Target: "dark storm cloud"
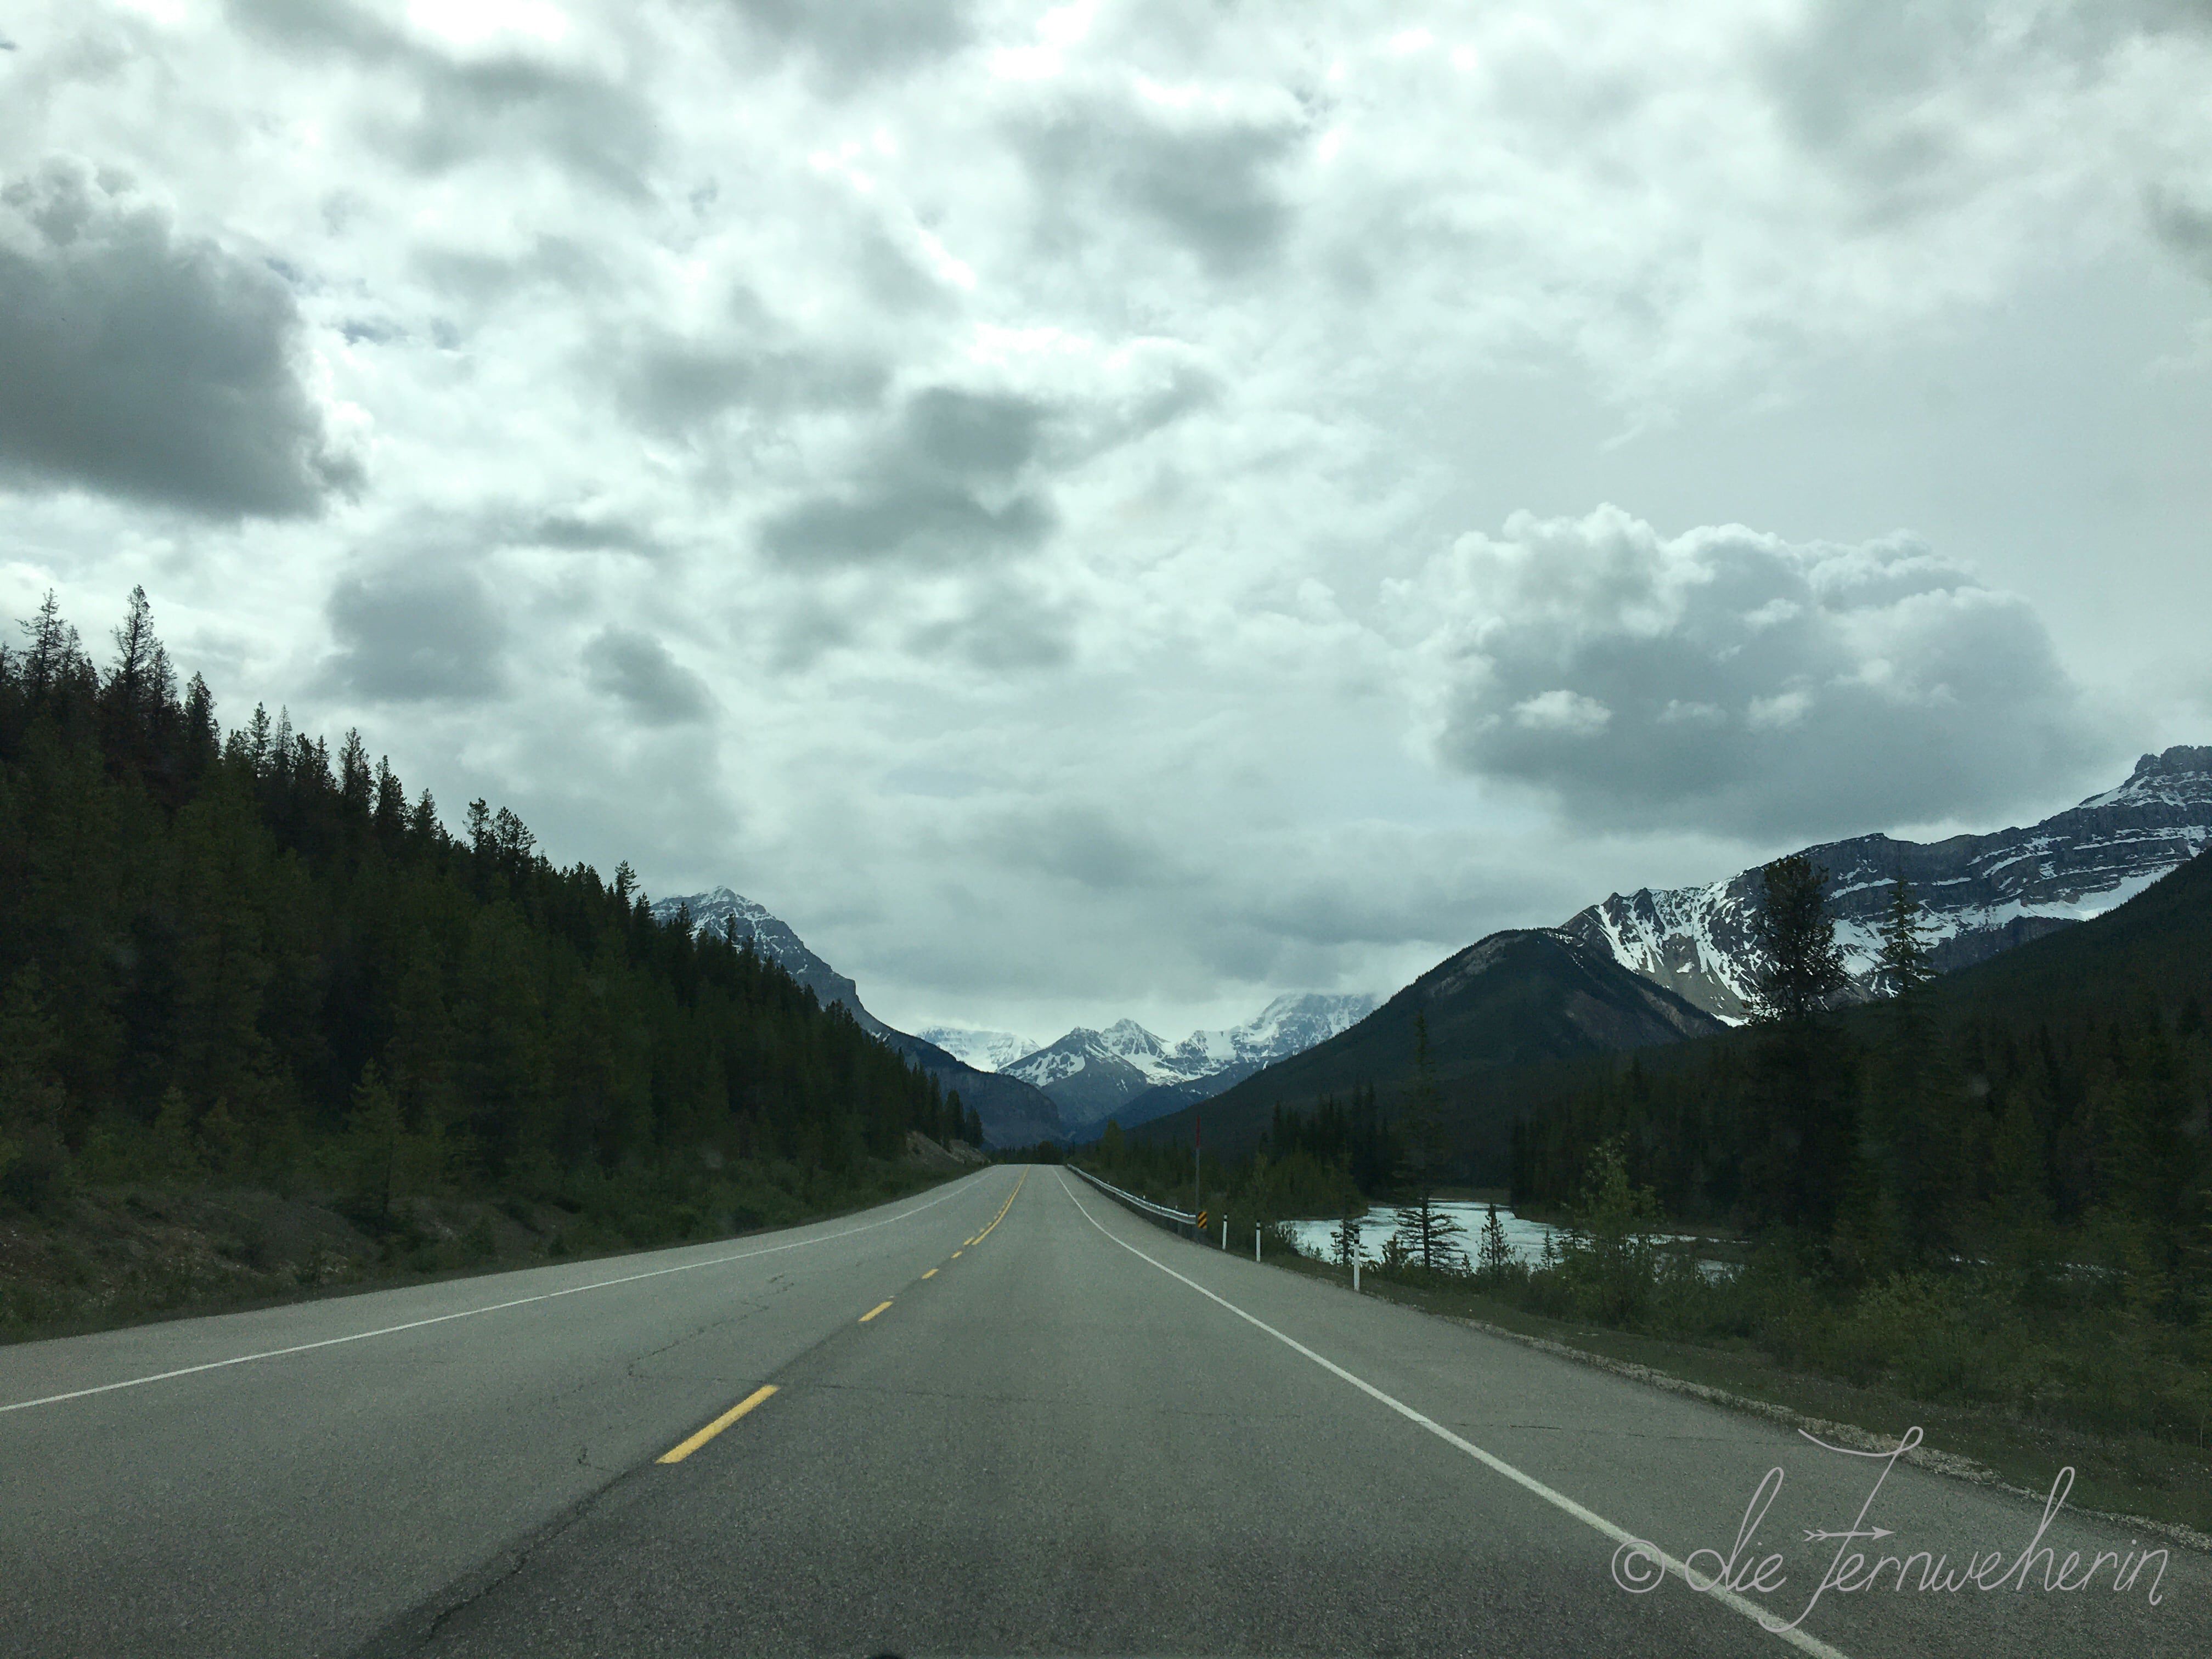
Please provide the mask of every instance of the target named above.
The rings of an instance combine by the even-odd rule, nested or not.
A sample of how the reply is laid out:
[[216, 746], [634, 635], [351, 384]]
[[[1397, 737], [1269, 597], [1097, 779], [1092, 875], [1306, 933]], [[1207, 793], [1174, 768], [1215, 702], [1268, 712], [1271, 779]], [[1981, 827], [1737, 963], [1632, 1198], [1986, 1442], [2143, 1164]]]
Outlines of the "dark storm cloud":
[[880, 397], [887, 371], [872, 358], [780, 345], [729, 345], [659, 336], [642, 342], [628, 352], [617, 392], [624, 409], [642, 425], [671, 434], [696, 428], [735, 410], [772, 416], [804, 409], [863, 407]]
[[969, 0], [731, 0], [754, 33], [779, 51], [800, 53], [830, 86], [845, 88], [882, 76], [904, 72], [958, 51], [974, 37]]
[[2208, 281], [2212, 281], [2212, 194], [2197, 199], [2171, 190], [2154, 193], [2150, 204], [2151, 222], [2162, 240]]
[[2089, 72], [2100, 60], [2148, 36], [2212, 25], [2212, 4], [2204, 0], [2098, 0], [2021, 9], [2000, 20], [1984, 0], [1944, 0], [1908, 7], [1868, 6], [1855, 0], [1818, 0], [1763, 53], [1764, 76], [1780, 120], [1807, 149], [1835, 165], [1859, 185], [1861, 213], [1875, 220], [1939, 210], [1984, 185], [1987, 134], [1958, 108], [1960, 91], [1980, 87], [1991, 92], [1992, 109], [2014, 107], [2051, 70], [2073, 79]]
[[34, 486], [76, 485], [222, 516], [313, 514], [329, 494], [359, 484], [358, 463], [332, 449], [321, 410], [300, 379], [301, 319], [289, 289], [265, 264], [233, 256], [207, 240], [177, 236], [164, 214], [132, 200], [120, 179], [58, 162], [37, 177], [0, 186], [0, 477]]
[[526, 252], [514, 257], [501, 257], [439, 248], [420, 250], [414, 257], [415, 266], [443, 293], [474, 304], [495, 301], [532, 289], [552, 288], [581, 298], [611, 291], [614, 282], [602, 256], [583, 242], [567, 237], [539, 236]]
[[858, 563], [891, 559], [942, 565], [985, 562], [1033, 549], [1048, 538], [1057, 521], [1048, 500], [1018, 480], [1041, 449], [1047, 415], [1044, 406], [1028, 399], [934, 386], [909, 398], [893, 428], [869, 455], [856, 484], [806, 499], [768, 520], [762, 532], [762, 544], [772, 556], [792, 563]]
[[1056, 667], [1072, 656], [1072, 620], [1066, 609], [1018, 587], [992, 585], [975, 596], [952, 622], [915, 630], [908, 639], [908, 649], [927, 657], [952, 653], [986, 672], [1006, 672]]
[[418, 96], [408, 118], [373, 125], [372, 131], [386, 150], [417, 172], [438, 173], [488, 153], [519, 151], [546, 156], [574, 173], [626, 193], [638, 194], [660, 140], [650, 102], [617, 83], [509, 52], [459, 60], [450, 58], [347, 0], [228, 0], [232, 16], [265, 39], [303, 55], [344, 58], [364, 66], [393, 70], [410, 79]]
[[1048, 204], [1045, 215], [1055, 240], [1075, 236], [1091, 196], [1135, 211], [1170, 234], [1217, 276], [1237, 276], [1273, 262], [1287, 236], [1292, 216], [1275, 176], [1301, 140], [1300, 125], [1287, 113], [1267, 119], [1212, 118], [1172, 124], [1150, 111], [1095, 101], [1016, 131], [1016, 143]]
[[842, 497], [817, 496], [770, 519], [763, 531], [763, 545], [776, 557], [792, 562], [857, 563], [898, 557], [927, 563], [951, 564], [982, 561], [1034, 548], [1049, 534], [1056, 520], [1048, 503], [1035, 495], [1019, 495], [994, 507], [958, 486], [920, 477], [880, 483]]
[[705, 720], [712, 711], [714, 702], [701, 678], [676, 663], [659, 640], [631, 630], [610, 626], [593, 638], [585, 648], [584, 658], [589, 680], [593, 688], [623, 702], [641, 725], [665, 726]]
[[926, 389], [909, 400], [904, 416], [906, 447], [915, 459], [947, 475], [964, 478], [992, 478], [1010, 476], [1036, 454], [1044, 411], [1037, 403], [1024, 398], [984, 395], [940, 386]]
[[1086, 804], [1071, 803], [1050, 808], [1018, 813], [1000, 825], [992, 840], [996, 855], [1014, 865], [1025, 866], [1091, 890], [1112, 892], [1179, 885], [1185, 878], [1172, 855], [1156, 842], [1123, 825], [1104, 808]]
[[1465, 538], [1428, 599], [1450, 614], [1440, 754], [1458, 769], [1545, 787], [1579, 821], [1611, 829], [1676, 823], [1764, 837], [1848, 832], [1994, 812], [2071, 775], [2092, 749], [2081, 703], [2033, 611], [1901, 538], [1852, 547], [1794, 545], [1735, 526], [1695, 531], [1669, 541], [1615, 508], [1577, 520], [1513, 518], [1501, 539]]
[[568, 551], [600, 551], [648, 554], [658, 550], [659, 544], [645, 529], [619, 519], [592, 517], [566, 513], [548, 514], [511, 530], [505, 538], [510, 544], [546, 547]]
[[325, 608], [340, 648], [325, 666], [333, 684], [371, 701], [401, 702], [450, 699], [477, 702], [498, 695], [505, 683], [506, 623], [478, 578], [465, 572], [415, 565], [346, 578], [336, 586]]

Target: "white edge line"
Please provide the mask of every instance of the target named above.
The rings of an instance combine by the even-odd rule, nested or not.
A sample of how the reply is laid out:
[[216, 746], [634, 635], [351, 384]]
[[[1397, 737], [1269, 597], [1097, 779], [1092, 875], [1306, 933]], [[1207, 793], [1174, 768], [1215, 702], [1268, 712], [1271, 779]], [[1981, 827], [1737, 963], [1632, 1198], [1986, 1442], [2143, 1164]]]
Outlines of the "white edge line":
[[[1086, 1219], [1111, 1242], [1194, 1290], [1427, 1431], [1620, 1545], [1635, 1545], [1656, 1556], [1665, 1571], [1689, 1583], [1688, 1573], [1680, 1561], [1453, 1431], [1115, 1235], [1100, 1223], [1068, 1187], [1063, 1173], [1062, 1188]], [[1778, 1626], [1765, 1608], [1722, 1585], [1705, 1593], [1759, 1625], [1760, 1628], [1817, 1659], [1848, 1659], [1848, 1656], [1800, 1629]]]
[[212, 1370], [408, 1331], [532, 1304], [803, 1248], [870, 1231], [902, 1221], [957, 1195], [951, 1190], [898, 1215], [815, 1237], [729, 1255], [567, 1288], [349, 1334], [226, 1358], [0, 1406], [0, 1414], [74, 1400]]

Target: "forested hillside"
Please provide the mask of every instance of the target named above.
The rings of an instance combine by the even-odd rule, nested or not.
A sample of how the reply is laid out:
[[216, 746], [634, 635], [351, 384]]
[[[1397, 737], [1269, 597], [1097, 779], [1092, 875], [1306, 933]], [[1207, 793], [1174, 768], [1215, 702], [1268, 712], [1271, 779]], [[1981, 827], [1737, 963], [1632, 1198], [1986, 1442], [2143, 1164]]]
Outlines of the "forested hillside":
[[1282, 1113], [1304, 1111], [1323, 1097], [1365, 1096], [1387, 1121], [1401, 1110], [1417, 1088], [1415, 1025], [1430, 1032], [1436, 1076], [1462, 1172], [1480, 1182], [1503, 1182], [1512, 1121], [1528, 1105], [1524, 1078], [1546, 1077], [1606, 1054], [1675, 1042], [1724, 1030], [1720, 1022], [1613, 960], [1609, 952], [1554, 929], [1501, 931], [1456, 952], [1348, 1029], [1256, 1073], [1199, 1107], [1162, 1115], [1132, 1131], [1135, 1139], [1187, 1145], [1197, 1115], [1211, 1143], [1232, 1154], [1249, 1152], [1272, 1133], [1280, 1144]]
[[335, 749], [258, 708], [226, 733], [200, 678], [180, 688], [139, 592], [105, 666], [96, 667], [51, 600], [0, 659], [0, 1197], [20, 1212], [52, 1206], [86, 1182], [322, 1187], [373, 1218], [412, 1192], [471, 1190], [599, 1204], [617, 1235], [639, 1239], [744, 1221], [746, 1187], [770, 1179], [805, 1205], [834, 1202], [873, 1164], [903, 1155], [910, 1130], [940, 1139], [972, 1130], [933, 1081], [747, 948], [653, 921], [625, 865], [608, 882], [586, 866], [556, 867], [514, 813], [471, 801], [455, 836], [427, 791], [415, 795], [349, 732]]
[[1902, 964], [1903, 982], [1875, 1006], [1784, 1021], [1674, 1052], [1641, 1054], [1597, 1086], [1533, 1117], [1517, 1133], [1514, 1190], [1525, 1201], [1559, 1205], [1578, 1194], [1595, 1147], [1618, 1137], [1633, 1181], [1651, 1187], [1671, 1215], [1809, 1231], [1878, 1268], [2005, 1243], [2047, 1248], [2062, 1233], [2094, 1254], [2130, 1261], [2159, 1284], [2153, 1299], [2212, 1287], [2212, 856], [2201, 855], [2113, 913], [1939, 980]]

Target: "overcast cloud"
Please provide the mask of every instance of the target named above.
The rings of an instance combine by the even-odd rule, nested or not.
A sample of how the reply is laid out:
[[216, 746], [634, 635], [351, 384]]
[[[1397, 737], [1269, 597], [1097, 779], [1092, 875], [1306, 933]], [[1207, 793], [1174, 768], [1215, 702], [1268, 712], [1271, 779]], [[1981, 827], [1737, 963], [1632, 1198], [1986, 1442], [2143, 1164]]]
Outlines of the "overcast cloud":
[[1992, 592], [1908, 536], [1853, 545], [1797, 545], [1735, 526], [1698, 529], [1670, 539], [1610, 505], [1578, 520], [1510, 519], [1499, 538], [1471, 533], [1399, 593], [1419, 617], [1450, 619], [1428, 636], [1438, 757], [1473, 775], [1535, 784], [1577, 821], [1625, 829], [1656, 822], [1739, 833], [1750, 839], [1811, 838], [1841, 823], [1889, 824], [1997, 815], [2021, 800], [2021, 780], [2067, 777], [2098, 752], [2095, 732], [2039, 618], [2017, 597]]
[[2037, 817], [2116, 780], [2141, 750], [2212, 736], [2202, 618], [2212, 611], [2212, 25], [2197, 5], [1495, 4], [1406, 8], [844, 0], [57, 1], [9, 15], [0, 64], [0, 605], [24, 616], [50, 585], [90, 638], [143, 581], [180, 666], [205, 670], [230, 720], [264, 699], [311, 730], [358, 725], [411, 785], [514, 805], [556, 860], [631, 860], [656, 894], [727, 883], [781, 914], [895, 1023], [968, 1022], [1044, 1033], [1133, 1014], [1170, 1035], [1246, 1016], [1282, 989], [1387, 990], [1494, 927], [1555, 921], [1616, 888], [1711, 878], [1805, 841], [1875, 829], [1935, 834]]

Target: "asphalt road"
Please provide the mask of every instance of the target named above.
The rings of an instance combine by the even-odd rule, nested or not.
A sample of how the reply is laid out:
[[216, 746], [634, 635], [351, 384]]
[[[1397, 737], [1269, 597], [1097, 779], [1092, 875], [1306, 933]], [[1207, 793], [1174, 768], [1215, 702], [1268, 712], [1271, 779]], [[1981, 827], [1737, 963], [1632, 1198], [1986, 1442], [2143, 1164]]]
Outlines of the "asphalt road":
[[[2040, 1503], [1814, 1445], [1786, 1431], [1164, 1234], [1057, 1169], [994, 1169], [862, 1216], [744, 1240], [0, 1349], [0, 1651], [11, 1655], [1496, 1654], [2200, 1655], [2212, 1650], [2212, 1560], [2061, 1510], [2020, 1571], [2044, 1517]], [[1782, 1480], [1733, 1576], [1745, 1592], [1699, 1592], [1623, 1538], [1647, 1540], [1708, 1581], [1771, 1468]], [[1881, 1527], [1879, 1540], [1806, 1539]]]

